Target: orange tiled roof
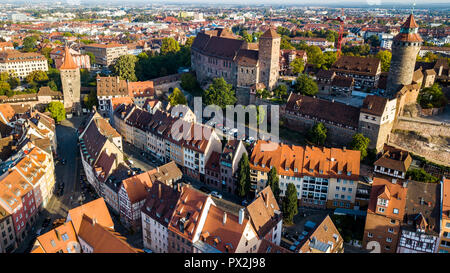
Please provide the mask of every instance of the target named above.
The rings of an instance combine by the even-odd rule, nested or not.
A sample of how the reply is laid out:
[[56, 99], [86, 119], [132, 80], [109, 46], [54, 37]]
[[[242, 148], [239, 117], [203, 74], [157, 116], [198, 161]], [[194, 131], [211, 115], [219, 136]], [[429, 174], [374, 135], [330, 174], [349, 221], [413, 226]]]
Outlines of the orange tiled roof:
[[[6, 120], [6, 122], [10, 122], [8, 121], [15, 115], [15, 111], [14, 110], [11, 106], [10, 104], [6, 103], [2, 104], [0, 104], [0, 112]], [[2, 122], [5, 122], [5, 120], [2, 120]]]
[[208, 198], [206, 194], [196, 190], [187, 185], [182, 188], [182, 193], [177, 203], [168, 228], [173, 232], [186, 239], [192, 241], [200, 219], [200, 216], [202, 213]]
[[85, 215], [83, 215], [78, 233], [78, 236], [93, 249], [93, 253], [135, 253], [140, 252], [139, 250], [134, 248], [127, 243], [125, 238], [118, 233], [111, 229], [109, 229], [102, 225]]
[[157, 172], [157, 169], [153, 169], [151, 170], [126, 179], [121, 182], [127, 194], [129, 199], [132, 204], [143, 200], [147, 197], [148, 191], [146, 191], [152, 187], [154, 181], [151, 180], [151, 175]]
[[114, 224], [112, 220], [105, 202], [103, 198], [99, 198], [97, 199], [72, 209], [68, 211], [68, 217], [73, 223], [76, 232], [78, 233], [81, 223], [83, 215], [85, 215], [92, 219], [95, 219], [97, 223], [105, 227], [109, 228], [113, 228]]
[[[392, 180], [384, 176], [376, 176], [373, 180], [371, 194], [368, 209], [368, 213], [372, 213], [385, 216], [391, 218], [395, 219], [402, 220], [405, 212], [406, 197], [408, 188], [403, 187], [402, 181], [399, 181], [395, 184], [392, 183]], [[377, 206], [378, 198], [388, 200], [388, 205], [385, 209], [384, 213], [377, 212]], [[398, 214], [394, 214], [393, 211], [394, 208], [399, 210]]]
[[72, 246], [73, 242], [79, 243], [78, 241], [74, 227], [72, 221], [69, 221], [58, 227], [53, 229], [46, 233], [37, 237], [37, 242], [39, 246], [35, 252], [33, 249], [32, 253], [40, 253], [39, 247], [45, 253], [56, 253], [60, 251], [64, 253], [75, 253], [77, 250]]
[[443, 198], [442, 205], [442, 214], [443, 212], [442, 218], [445, 219], [449, 220], [450, 218], [450, 179], [443, 179], [443, 187], [442, 194]]
[[33, 190], [32, 186], [17, 170], [13, 169], [11, 172], [0, 181], [0, 204], [8, 213], [12, 213], [12, 211], [22, 205], [22, 197], [28, 193]]
[[[248, 222], [248, 218], [244, 218], [243, 223], [239, 225], [239, 217], [233, 214], [224, 212], [223, 210], [215, 206], [211, 205], [202, 230], [202, 235], [201, 240], [209, 244], [224, 253], [227, 252], [234, 253], [240, 241]], [[226, 220], [224, 224], [224, 216]]]
[[258, 235], [261, 237], [265, 236], [281, 219], [278, 217], [282, 215], [277, 213], [280, 209], [270, 188], [270, 186], [268, 186], [260, 192], [257, 197], [252, 203], [248, 205], [246, 209], [250, 217], [253, 227]]
[[77, 69], [78, 67], [76, 63], [74, 61], [70, 52], [69, 48], [66, 45], [64, 55], [64, 61], [62, 65], [61, 65], [59, 69], [62, 70], [66, 70]]

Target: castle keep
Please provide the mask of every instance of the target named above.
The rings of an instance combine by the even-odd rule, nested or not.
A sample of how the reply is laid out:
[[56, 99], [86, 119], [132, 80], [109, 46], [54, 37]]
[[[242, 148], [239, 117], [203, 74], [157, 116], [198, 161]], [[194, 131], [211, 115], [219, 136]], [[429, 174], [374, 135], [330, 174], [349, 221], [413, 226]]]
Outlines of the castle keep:
[[260, 38], [258, 44], [254, 43], [248, 43], [238, 38], [224, 29], [216, 29], [209, 31], [205, 31], [197, 35], [193, 43], [191, 50], [191, 62], [192, 68], [196, 73], [197, 79], [201, 84], [206, 83], [214, 78], [222, 77], [236, 88], [238, 97], [243, 92], [246, 98], [244, 99], [248, 104], [249, 91], [252, 86], [262, 83], [267, 90], [272, 90], [275, 86], [279, 76], [280, 36], [272, 29], [268, 29]]

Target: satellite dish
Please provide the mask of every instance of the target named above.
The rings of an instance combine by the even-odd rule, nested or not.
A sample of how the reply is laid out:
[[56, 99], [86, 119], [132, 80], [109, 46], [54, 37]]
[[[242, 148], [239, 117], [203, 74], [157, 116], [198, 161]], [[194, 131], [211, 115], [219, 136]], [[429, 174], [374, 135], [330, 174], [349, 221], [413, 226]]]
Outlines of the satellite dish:
[[72, 252], [69, 253], [81, 253], [81, 247], [79, 243], [75, 241], [70, 241], [69, 243], [68, 241], [67, 248], [71, 250]]
[[371, 250], [370, 253], [381, 253], [381, 247], [379, 242], [375, 241], [370, 241], [369, 243], [368, 241], [366, 248], [367, 250]]

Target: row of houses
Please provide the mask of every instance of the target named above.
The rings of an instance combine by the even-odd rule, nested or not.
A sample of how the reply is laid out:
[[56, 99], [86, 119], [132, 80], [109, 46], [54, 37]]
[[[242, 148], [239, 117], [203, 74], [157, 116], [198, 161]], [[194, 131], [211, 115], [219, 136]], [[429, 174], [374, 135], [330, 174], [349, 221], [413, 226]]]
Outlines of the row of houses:
[[56, 153], [56, 142], [55, 125], [53, 119], [44, 114], [29, 110], [23, 113], [16, 112], [10, 104], [1, 104], [0, 109], [0, 121], [2, 130], [0, 165], [0, 253], [13, 252], [29, 233], [39, 214], [47, 205], [53, 193], [55, 182], [53, 157]]

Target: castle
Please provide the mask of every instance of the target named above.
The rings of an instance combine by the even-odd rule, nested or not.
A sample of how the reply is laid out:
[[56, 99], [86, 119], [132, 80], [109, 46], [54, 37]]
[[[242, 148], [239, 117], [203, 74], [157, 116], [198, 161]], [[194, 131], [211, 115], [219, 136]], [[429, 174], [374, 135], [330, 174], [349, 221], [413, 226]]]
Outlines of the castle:
[[215, 78], [222, 77], [236, 88], [236, 93], [239, 103], [248, 104], [250, 96], [250, 89], [258, 84], [259, 88], [266, 88], [271, 91], [276, 85], [279, 75], [280, 43], [281, 39], [274, 29], [269, 29], [262, 34], [258, 43], [248, 43], [238, 38], [224, 29], [216, 29], [214, 30], [201, 32], [196, 37], [191, 48], [191, 63], [192, 69], [196, 72], [197, 80], [202, 84], [206, 83]]
[[[398, 116], [402, 114], [405, 105], [416, 103], [420, 88], [431, 86], [435, 79], [435, 73], [429, 69], [423, 71], [422, 67], [415, 69], [417, 55], [420, 49], [422, 40], [418, 32], [418, 27], [412, 13], [401, 27], [401, 31], [394, 39], [392, 50], [392, 60], [387, 80], [384, 84], [378, 83], [378, 87], [387, 90], [383, 96], [369, 95], [364, 99], [363, 105], [359, 108], [341, 103], [303, 96], [291, 93], [282, 114], [287, 121], [289, 127], [301, 130], [307, 130], [317, 122], [322, 122], [327, 127], [330, 142], [337, 145], [347, 145], [355, 133], [361, 133], [370, 139], [370, 148], [374, 148], [379, 151], [389, 139], [390, 134]], [[353, 62], [359, 61], [363, 63], [367, 58], [360, 57]]]

